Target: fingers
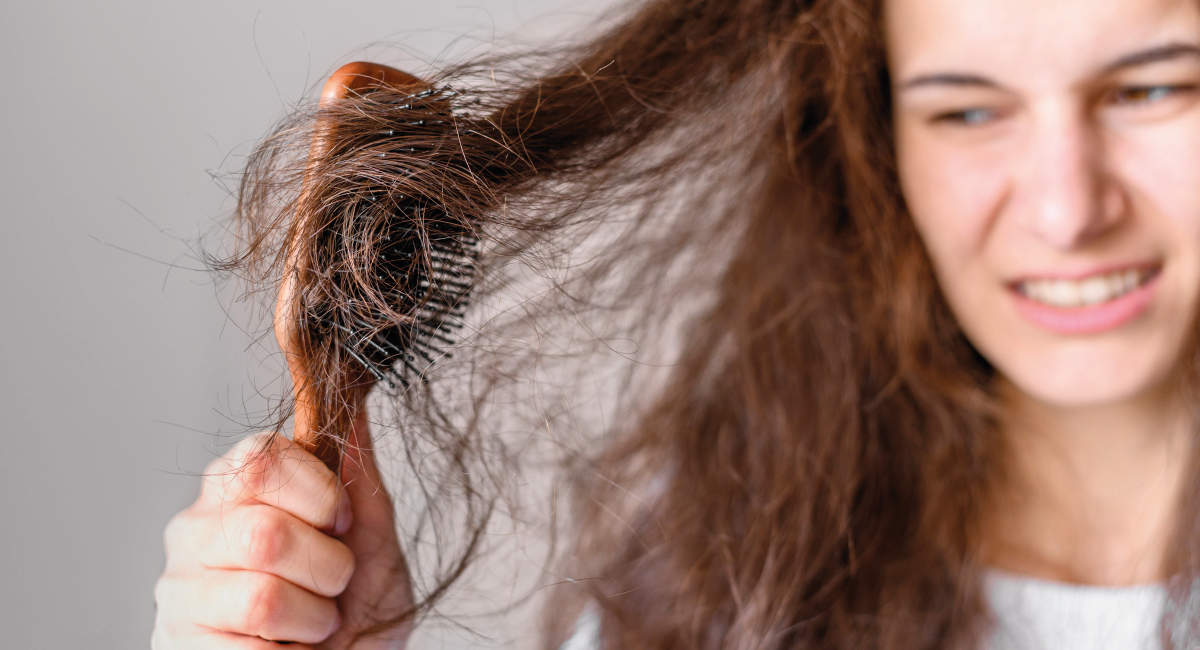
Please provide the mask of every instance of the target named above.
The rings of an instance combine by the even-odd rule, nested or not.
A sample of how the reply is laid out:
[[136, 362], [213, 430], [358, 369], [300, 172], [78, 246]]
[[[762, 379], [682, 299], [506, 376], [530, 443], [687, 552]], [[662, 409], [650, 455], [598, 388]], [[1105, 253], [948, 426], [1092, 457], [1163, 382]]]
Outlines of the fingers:
[[317, 530], [311, 525], [279, 509], [259, 504], [244, 504], [222, 514], [220, 523], [204, 522], [179, 531], [179, 545], [191, 547], [189, 554], [204, 567], [218, 569], [240, 569], [271, 573], [320, 596], [335, 597], [344, 590], [354, 570], [355, 560], [353, 552], [343, 543]]
[[[405, 563], [394, 525], [394, 509], [374, 462], [364, 415], [360, 417], [351, 433], [341, 481], [314, 456], [282, 436], [255, 436], [243, 442], [210, 468], [200, 500], [171, 520], [166, 532], [167, 568], [156, 593], [158, 612], [154, 636], [156, 650], [180, 648], [277, 648], [282, 643], [320, 644], [324, 647], [348, 647], [358, 632], [405, 614], [413, 607]], [[412, 627], [406, 625], [371, 636], [372, 641], [392, 648], [405, 640]]]
[[363, 517], [360, 528], [394, 531], [394, 505], [387, 491], [375, 461], [373, 448], [364, 409], [360, 409], [358, 416], [348, 438], [342, 465], [342, 478], [356, 518]]
[[[187, 612], [187, 625], [208, 631], [284, 642], [319, 643], [335, 632], [340, 624], [340, 615], [333, 599], [318, 596], [274, 575], [252, 571], [208, 570], [196, 576], [174, 576], [169, 574], [160, 579], [156, 595], [160, 610]], [[164, 632], [170, 630], [170, 625], [163, 625]]]
[[[380, 621], [394, 620], [412, 611], [413, 601], [405, 560], [401, 550], [394, 522], [394, 507], [375, 464], [364, 409], [360, 411], [347, 442], [342, 471], [354, 510], [354, 526], [340, 538], [355, 554], [356, 568], [345, 591], [339, 598], [344, 618], [344, 627], [330, 643], [336, 648], [340, 642], [348, 642], [354, 637], [353, 632], [370, 628]], [[411, 622], [374, 634], [368, 647], [402, 647], [411, 631]]]
[[214, 631], [204, 631], [196, 641], [200, 642], [194, 646], [197, 650], [201, 648], [208, 650], [312, 650], [313, 646], [308, 644], [288, 643], [281, 643], [254, 637]]
[[200, 501], [211, 504], [257, 502], [274, 506], [319, 529], [339, 534], [349, 529], [353, 516], [347, 493], [338, 477], [313, 455], [281, 435], [261, 434], [244, 439], [225, 457], [212, 464], [207, 473]]
[[342, 594], [354, 575], [356, 560], [352, 550], [329, 534], [348, 530], [352, 519], [347, 494], [336, 476], [311, 455], [281, 436], [257, 436], [248, 439], [211, 466], [200, 498], [172, 520], [166, 531], [167, 569], [155, 591], [158, 610], [154, 635], [154, 648], [279, 648], [281, 643], [318, 644], [337, 631], [342, 619], [334, 597]]

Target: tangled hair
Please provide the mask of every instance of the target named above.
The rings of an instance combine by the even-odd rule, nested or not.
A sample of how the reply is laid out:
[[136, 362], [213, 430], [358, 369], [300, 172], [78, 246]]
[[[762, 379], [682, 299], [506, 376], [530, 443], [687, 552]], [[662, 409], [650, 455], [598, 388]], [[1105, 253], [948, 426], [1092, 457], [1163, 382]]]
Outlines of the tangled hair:
[[[308, 333], [332, 314], [370, 334], [413, 323], [414, 313], [396, 309], [390, 277], [373, 273], [390, 227], [449, 229], [480, 242], [469, 256], [469, 302], [457, 336], [432, 343], [430, 358], [405, 371], [406, 381], [389, 386], [337, 335], [309, 336], [302, 352], [313, 376], [320, 433], [337, 440], [368, 390], [388, 397], [409, 469], [400, 493], [410, 513], [409, 559], [439, 550], [430, 561], [410, 561], [420, 590], [414, 616], [429, 613], [475, 558], [499, 509], [521, 519], [515, 477], [536, 462], [532, 440], [547, 444], [558, 497], [572, 506], [545, 528], [569, 531], [568, 542], [552, 541], [552, 579], [589, 577], [560, 586], [546, 643], [552, 646], [578, 611], [561, 603], [594, 602], [608, 648], [945, 648], [975, 646], [988, 628], [979, 555], [979, 507], [999, 472], [991, 368], [965, 340], [941, 295], [898, 188], [890, 120], [890, 90], [878, 0], [651, 0], [583, 47], [543, 57], [497, 58], [443, 69], [424, 77], [438, 100], [416, 104], [402, 91], [381, 90], [297, 111], [264, 140], [248, 162], [236, 215], [239, 248], [221, 267], [269, 290], [283, 278], [290, 249], [311, 271], [296, 275]], [[316, 127], [334, 134], [334, 144], [309, 160], [309, 144]], [[437, 223], [424, 222], [413, 206], [437, 211]], [[416, 264], [432, 264], [428, 244]]]

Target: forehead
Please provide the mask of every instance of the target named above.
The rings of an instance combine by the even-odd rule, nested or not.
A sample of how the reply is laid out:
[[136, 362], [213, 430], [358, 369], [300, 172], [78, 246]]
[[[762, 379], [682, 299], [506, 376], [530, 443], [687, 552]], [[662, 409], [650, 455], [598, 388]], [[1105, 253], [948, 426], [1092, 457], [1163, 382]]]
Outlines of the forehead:
[[955, 68], [1003, 79], [1019, 78], [1031, 82], [1041, 79], [1094, 74], [1098, 68], [1117, 57], [1142, 48], [1174, 42], [1195, 43], [1200, 37], [1200, 0], [884, 0], [890, 64], [896, 77]]

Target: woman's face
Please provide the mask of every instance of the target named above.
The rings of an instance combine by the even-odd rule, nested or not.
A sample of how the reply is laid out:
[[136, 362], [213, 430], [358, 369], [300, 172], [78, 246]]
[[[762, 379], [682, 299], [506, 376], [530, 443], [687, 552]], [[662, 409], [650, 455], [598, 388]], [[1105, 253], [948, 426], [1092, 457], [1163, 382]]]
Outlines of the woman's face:
[[889, 0], [886, 7], [889, 55], [894, 91], [898, 166], [905, 198], [934, 264], [942, 290], [969, 339], [1013, 385], [1037, 399], [1061, 406], [1095, 405], [1138, 396], [1163, 385], [1185, 346], [1200, 292], [1200, 12], [1196, 0]]

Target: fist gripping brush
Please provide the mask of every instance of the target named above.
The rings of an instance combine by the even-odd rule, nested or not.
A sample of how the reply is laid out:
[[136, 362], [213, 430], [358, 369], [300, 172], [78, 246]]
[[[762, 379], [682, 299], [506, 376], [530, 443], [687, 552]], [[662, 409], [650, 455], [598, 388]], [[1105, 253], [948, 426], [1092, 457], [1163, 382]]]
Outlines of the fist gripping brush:
[[[288, 234], [285, 268], [275, 309], [274, 330], [289, 367], [295, 390], [294, 439], [338, 472], [344, 441], [372, 385], [381, 381], [394, 388], [422, 380], [426, 370], [453, 343], [471, 286], [479, 242], [467, 208], [454, 215], [445, 208], [457, 198], [443, 191], [447, 177], [471, 173], [461, 155], [447, 151], [447, 133], [457, 127], [450, 103], [454, 91], [434, 88], [406, 73], [378, 64], [356, 62], [340, 67], [324, 85], [302, 188]], [[355, 111], [364, 103], [376, 104], [371, 111]]]

